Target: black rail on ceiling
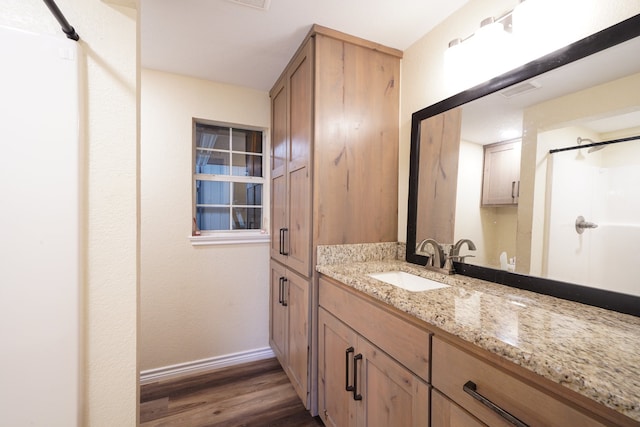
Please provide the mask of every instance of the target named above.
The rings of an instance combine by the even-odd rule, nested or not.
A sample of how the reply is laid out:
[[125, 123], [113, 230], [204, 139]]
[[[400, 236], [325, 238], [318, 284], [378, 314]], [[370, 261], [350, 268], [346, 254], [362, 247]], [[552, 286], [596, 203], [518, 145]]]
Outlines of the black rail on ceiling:
[[64, 16], [56, 4], [54, 0], [43, 0], [61, 26], [62, 31], [67, 35], [67, 38], [78, 41], [80, 37], [75, 30], [69, 23]]
[[563, 148], [553, 149], [549, 150], [549, 153], [552, 154], [559, 152], [569, 151], [574, 150], [600, 146], [618, 143], [623, 142], [640, 139], [640, 134], [639, 136], [635, 136], [624, 138], [611, 140], [607, 141], [597, 142], [589, 144], [572, 146]]

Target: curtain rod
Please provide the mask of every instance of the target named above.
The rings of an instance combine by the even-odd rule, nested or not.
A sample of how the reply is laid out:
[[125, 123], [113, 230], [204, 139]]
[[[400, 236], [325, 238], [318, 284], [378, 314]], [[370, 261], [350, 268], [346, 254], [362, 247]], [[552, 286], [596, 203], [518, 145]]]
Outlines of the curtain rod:
[[606, 141], [591, 143], [592, 144], [579, 145], [568, 147], [556, 149], [551, 149], [548, 153], [553, 154], [559, 152], [569, 151], [573, 150], [593, 147], [606, 145], [634, 140], [640, 139], [640, 135], [636, 136], [633, 136], [625, 138], [617, 139]]
[[62, 31], [67, 35], [67, 38], [78, 41], [80, 37], [75, 30], [69, 23], [64, 16], [56, 4], [54, 0], [43, 0], [61, 26]]

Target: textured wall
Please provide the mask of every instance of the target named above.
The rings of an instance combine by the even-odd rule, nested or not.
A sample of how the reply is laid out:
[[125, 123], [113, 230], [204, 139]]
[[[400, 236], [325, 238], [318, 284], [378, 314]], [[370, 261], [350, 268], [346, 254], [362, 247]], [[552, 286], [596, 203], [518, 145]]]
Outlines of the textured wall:
[[[59, 0], [57, 4], [81, 36], [81, 44], [86, 56], [83, 72], [87, 87], [85, 99], [86, 119], [82, 121], [86, 144], [82, 166], [85, 170], [85, 199], [83, 229], [85, 251], [83, 261], [85, 272], [82, 301], [84, 370], [81, 387], [84, 392], [82, 425], [101, 426], [134, 426], [137, 418], [137, 210], [137, 22], [135, 9], [111, 5], [99, 0]], [[58, 24], [43, 3], [37, 0], [2, 0], [1, 25], [54, 35], [61, 35]], [[35, 392], [30, 406], [38, 409], [37, 398], [48, 398]], [[15, 369], [30, 369], [17, 365]]]
[[141, 330], [140, 367], [142, 371], [268, 347], [269, 243], [214, 246], [192, 246], [188, 239], [191, 233], [192, 197], [192, 117], [267, 128], [271, 125], [269, 93], [146, 69], [142, 71], [141, 138]]

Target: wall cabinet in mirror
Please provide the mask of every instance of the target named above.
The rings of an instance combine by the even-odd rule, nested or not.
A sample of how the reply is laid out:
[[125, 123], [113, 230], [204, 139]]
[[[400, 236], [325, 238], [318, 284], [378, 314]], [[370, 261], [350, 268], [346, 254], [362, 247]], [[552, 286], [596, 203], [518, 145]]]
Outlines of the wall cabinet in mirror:
[[521, 140], [516, 140], [492, 144], [484, 146], [484, 165], [482, 195], [482, 206], [505, 205], [514, 205], [518, 203], [520, 187], [520, 152]]

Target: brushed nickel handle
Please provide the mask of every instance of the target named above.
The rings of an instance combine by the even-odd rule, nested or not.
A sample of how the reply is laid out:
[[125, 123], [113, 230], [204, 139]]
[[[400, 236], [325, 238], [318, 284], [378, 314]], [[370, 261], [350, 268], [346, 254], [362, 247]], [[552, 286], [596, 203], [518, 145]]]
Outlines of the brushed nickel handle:
[[575, 228], [577, 233], [582, 235], [585, 229], [593, 229], [598, 227], [598, 225], [594, 223], [584, 220], [586, 219], [582, 216], [578, 216], [575, 222]]

